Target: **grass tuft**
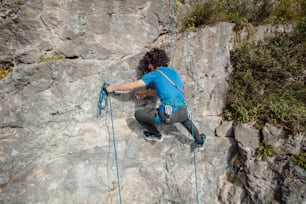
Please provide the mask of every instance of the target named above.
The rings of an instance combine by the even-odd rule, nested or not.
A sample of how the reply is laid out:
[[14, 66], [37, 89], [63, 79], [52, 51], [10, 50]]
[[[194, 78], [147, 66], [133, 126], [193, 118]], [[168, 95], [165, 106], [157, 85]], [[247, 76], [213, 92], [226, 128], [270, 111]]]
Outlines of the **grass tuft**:
[[298, 22], [305, 14], [306, 7], [305, 6], [305, 0], [211, 0], [204, 2], [198, 1], [194, 1], [190, 9], [185, 16], [181, 19], [181, 23], [184, 30], [191, 29], [191, 30], [213, 24], [217, 22], [223, 21], [235, 23], [235, 30], [238, 31], [243, 28], [244, 25], [251, 23], [256, 25], [270, 23], [274, 24], [293, 23]]
[[9, 75], [13, 70], [14, 67], [12, 66], [10, 66], [4, 69], [0, 70], [0, 79], [2, 79]]

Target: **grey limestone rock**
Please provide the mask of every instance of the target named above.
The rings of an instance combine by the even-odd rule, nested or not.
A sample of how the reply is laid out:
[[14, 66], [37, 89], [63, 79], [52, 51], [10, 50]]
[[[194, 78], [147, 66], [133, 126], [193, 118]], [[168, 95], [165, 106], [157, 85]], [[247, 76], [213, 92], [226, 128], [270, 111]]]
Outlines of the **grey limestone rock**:
[[232, 137], [234, 136], [233, 125], [233, 121], [223, 121], [221, 125], [216, 128], [216, 136], [220, 137], [223, 136], [228, 137]]
[[[289, 203], [305, 201], [302, 194], [305, 172], [290, 167], [290, 173], [298, 176], [284, 179], [281, 173], [286, 170], [286, 162], [279, 164], [277, 178], [266, 163], [256, 163], [254, 153], [259, 144], [259, 134], [257, 130], [245, 125], [234, 127], [234, 138], [230, 137], [231, 121], [222, 131], [220, 126], [217, 132], [220, 137], [212, 137], [221, 123], [228, 78], [231, 71], [230, 62], [230, 51], [233, 47], [237, 36], [231, 23], [221, 23], [201, 29], [196, 32], [180, 32], [176, 28], [172, 34], [171, 23], [172, 2], [167, 0], [156, 1], [130, 0], [97, 0], [83, 1], [61, 0], [2, 0], [0, 6], [0, 69], [14, 65], [13, 73], [0, 81], [0, 203], [119, 203], [119, 181], [123, 203], [195, 203], [198, 198], [200, 203], [232, 203], [263, 202], [267, 198], [274, 202], [270, 195], [274, 193], [282, 192], [284, 196], [280, 198]], [[141, 127], [133, 117], [134, 111], [139, 108], [156, 106], [157, 101], [150, 98], [140, 101], [133, 99], [133, 92], [123, 93], [119, 96], [111, 97], [112, 109], [106, 108], [98, 118], [98, 101], [101, 87], [104, 82], [115, 84], [138, 79], [143, 73], [141, 61], [143, 54], [150, 48], [156, 46], [164, 48], [169, 51], [170, 38], [174, 38], [171, 65], [182, 75], [186, 91], [186, 100], [192, 112], [193, 118], [200, 131], [207, 135], [204, 152], [190, 152], [191, 136], [180, 124], [159, 127], [165, 138], [162, 143], [151, 143], [143, 140]], [[50, 60], [40, 58], [55, 57], [57, 52], [64, 58]], [[115, 149], [119, 171], [119, 180], [116, 173]], [[235, 183], [232, 178], [241, 178], [241, 182]], [[281, 182], [281, 188], [271, 183]], [[244, 152], [248, 153], [246, 157], [240, 156]], [[269, 176], [269, 180], [265, 180], [264, 176]], [[246, 188], [247, 184], [253, 188]]]

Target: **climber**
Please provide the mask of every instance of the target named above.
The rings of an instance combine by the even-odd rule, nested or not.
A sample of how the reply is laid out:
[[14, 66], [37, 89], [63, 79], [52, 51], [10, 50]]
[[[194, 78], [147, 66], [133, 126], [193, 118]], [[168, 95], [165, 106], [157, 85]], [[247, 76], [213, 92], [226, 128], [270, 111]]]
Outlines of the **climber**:
[[168, 63], [169, 59], [165, 51], [161, 49], [155, 48], [144, 55], [144, 60], [148, 65], [150, 72], [144, 75], [141, 79], [131, 82], [124, 83], [119, 85], [111, 85], [106, 87], [106, 91], [110, 93], [117, 91], [127, 91], [132, 90], [150, 85], [153, 85], [154, 89], [150, 89], [136, 92], [134, 96], [139, 99], [143, 96], [156, 96], [160, 99], [161, 103], [157, 109], [139, 110], [135, 111], [135, 119], [146, 129], [144, 132], [144, 136], [146, 140], [160, 141], [164, 140], [161, 134], [158, 130], [155, 125], [167, 124], [171, 124], [179, 122], [192, 134], [194, 135], [196, 147], [200, 150], [204, 150], [204, 143], [206, 138], [205, 134], [200, 134], [190, 118], [189, 109], [185, 103], [183, 90], [183, 84], [179, 75], [176, 70], [168, 67]]

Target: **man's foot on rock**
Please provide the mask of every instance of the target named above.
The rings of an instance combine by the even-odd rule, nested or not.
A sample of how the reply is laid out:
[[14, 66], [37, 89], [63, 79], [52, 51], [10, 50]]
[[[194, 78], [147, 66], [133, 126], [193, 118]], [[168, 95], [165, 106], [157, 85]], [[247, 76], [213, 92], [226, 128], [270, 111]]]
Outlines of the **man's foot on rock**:
[[151, 133], [148, 131], [144, 131], [143, 134], [144, 132], [144, 136], [146, 140], [150, 141], [154, 141], [161, 142], [163, 141], [163, 137], [162, 136], [159, 132], [155, 133]]

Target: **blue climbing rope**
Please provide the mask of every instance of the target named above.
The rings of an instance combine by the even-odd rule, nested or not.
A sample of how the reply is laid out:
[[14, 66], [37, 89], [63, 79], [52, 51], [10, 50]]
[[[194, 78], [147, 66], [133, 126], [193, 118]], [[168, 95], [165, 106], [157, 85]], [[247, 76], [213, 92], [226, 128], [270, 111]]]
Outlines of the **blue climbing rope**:
[[[192, 122], [192, 147], [194, 154], [194, 166], [195, 180], [195, 184], [196, 196], [197, 204], [199, 204], [199, 195], [198, 190], [197, 175], [197, 159], [196, 146], [195, 139], [194, 130], [194, 126], [191, 116], [190, 117]], [[189, 114], [191, 115], [191, 113]]]
[[[100, 95], [98, 103], [98, 107], [99, 115], [101, 115], [103, 110], [108, 107], [108, 103], [109, 104], [110, 112], [110, 117], [112, 125], [112, 134], [113, 138], [114, 150], [116, 166], [116, 171], [118, 183], [118, 190], [119, 194], [120, 204], [122, 204], [120, 182], [119, 173], [119, 169], [117, 153], [117, 148], [115, 136], [113, 119], [112, 112], [112, 106], [110, 94], [117, 96], [115, 95], [121, 95], [119, 94], [114, 92], [112, 93], [108, 93], [105, 88], [110, 85], [107, 83], [105, 81], [101, 88], [100, 93]], [[103, 104], [104, 102], [104, 106]]]
[[171, 68], [172, 64], [172, 55], [173, 41], [173, 37], [175, 26], [175, 19], [174, 15], [175, 17], [176, 7], [176, 0], [173, 0], [172, 16], [171, 17], [171, 33], [170, 37], [169, 52], [169, 63]]
[[[108, 102], [107, 98], [108, 94], [106, 90], [105, 91], [105, 87], [109, 85], [108, 83], [104, 82], [104, 83], [101, 88], [100, 91], [100, 95], [98, 103], [98, 106], [99, 116], [101, 115], [103, 110], [108, 106]], [[104, 106], [103, 104], [104, 102]]]
[[116, 166], [116, 170], [118, 182], [118, 189], [120, 201], [120, 204], [122, 203], [121, 194], [120, 185], [119, 172], [119, 168], [117, 154], [116, 141], [114, 131], [114, 127], [112, 113], [112, 108], [111, 97], [108, 97], [110, 106], [110, 114], [112, 125], [112, 130], [113, 140], [114, 148], [115, 156]]
[[[173, 0], [172, 16], [171, 19], [171, 33], [170, 37], [169, 52], [169, 60], [170, 68], [172, 65], [172, 55], [173, 41], [173, 37], [175, 26], [175, 18], [174, 18], [176, 10], [176, 0]], [[196, 148], [194, 132], [194, 128], [193, 121], [192, 123], [192, 137], [193, 139], [192, 146], [194, 154], [194, 163], [195, 181], [196, 195], [197, 203], [199, 204], [199, 195], [198, 191], [197, 176], [197, 157]], [[191, 117], [191, 112], [190, 114], [190, 119]], [[192, 119], [190, 120], [192, 121]]]
[[112, 92], [113, 93], [108, 93], [105, 88], [110, 85], [109, 83], [105, 82], [104, 82], [100, 90], [100, 95], [98, 103], [98, 111], [99, 116], [101, 115], [103, 110], [108, 107], [108, 101], [109, 95], [117, 96], [121, 95], [120, 93]]

